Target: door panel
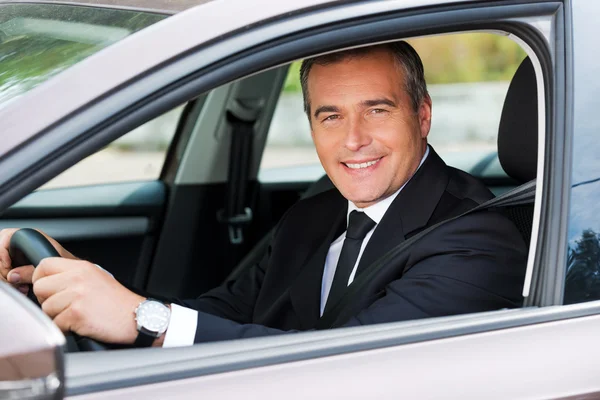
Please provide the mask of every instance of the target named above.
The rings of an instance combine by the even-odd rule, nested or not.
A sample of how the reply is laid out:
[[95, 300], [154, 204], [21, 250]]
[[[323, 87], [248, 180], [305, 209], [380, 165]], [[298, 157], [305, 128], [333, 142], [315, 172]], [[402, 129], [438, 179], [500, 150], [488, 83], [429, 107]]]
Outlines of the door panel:
[[0, 228], [17, 227], [23, 228], [28, 227], [40, 229], [56, 239], [66, 248], [78, 257], [94, 262], [110, 272], [123, 283], [139, 286], [143, 281], [153, 249], [157, 228], [160, 224], [162, 213], [166, 199], [166, 186], [160, 181], [151, 181], [59, 189], [40, 190], [29, 195], [5, 211], [0, 218]]
[[[356, 351], [352, 353], [240, 370], [223, 374], [201, 376], [169, 382], [98, 393], [87, 399], [122, 399], [130, 396], [148, 399], [161, 399], [177, 393], [178, 399], [194, 399], [199, 396], [214, 399], [229, 399], [234, 398], [261, 399], [268, 393], [268, 398], [303, 399], [327, 399], [336, 398], [359, 399], [396, 399], [400, 398], [421, 399], [457, 398], [466, 399], [506, 399], [595, 398], [600, 389], [596, 374], [597, 366], [596, 360], [600, 353], [590, 332], [600, 330], [600, 317], [593, 316], [568, 320], [447, 338], [368, 351]], [[574, 363], [578, 365], [577, 369], [561, 368]], [[554, 368], [535, 368], [544, 365], [556, 365]], [[524, 355], [530, 362], [519, 362]], [[261, 389], [257, 390], [256, 382], [261, 382]]]
[[175, 396], [179, 399], [213, 398], [276, 399], [329, 399], [333, 398], [356, 399], [388, 398], [533, 399], [566, 398], [570, 395], [596, 393], [600, 388], [597, 377], [597, 359], [600, 354], [595, 333], [600, 329], [599, 301], [576, 306], [518, 309], [331, 330], [201, 344], [190, 347], [163, 349], [138, 349], [126, 352], [82, 353], [69, 355], [67, 366], [67, 398], [112, 399], [131, 398], [158, 399]]
[[165, 199], [166, 191], [164, 184], [159, 181], [150, 181], [146, 182], [139, 182], [99, 185], [71, 188], [39, 190], [29, 195], [9, 208], [2, 214], [2, 218], [25, 218], [42, 217], [47, 218], [85, 216], [105, 216], [109, 215], [122, 216], [130, 216], [134, 215], [153, 216], [162, 208]]

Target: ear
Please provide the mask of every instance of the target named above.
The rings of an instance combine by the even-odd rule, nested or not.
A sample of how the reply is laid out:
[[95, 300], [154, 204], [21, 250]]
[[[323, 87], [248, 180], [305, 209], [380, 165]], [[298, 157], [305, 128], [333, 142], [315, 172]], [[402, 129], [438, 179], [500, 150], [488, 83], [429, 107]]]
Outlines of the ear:
[[430, 96], [426, 95], [421, 104], [419, 110], [418, 114], [421, 133], [421, 136], [424, 140], [428, 135], [431, 127], [432, 107], [432, 102]]

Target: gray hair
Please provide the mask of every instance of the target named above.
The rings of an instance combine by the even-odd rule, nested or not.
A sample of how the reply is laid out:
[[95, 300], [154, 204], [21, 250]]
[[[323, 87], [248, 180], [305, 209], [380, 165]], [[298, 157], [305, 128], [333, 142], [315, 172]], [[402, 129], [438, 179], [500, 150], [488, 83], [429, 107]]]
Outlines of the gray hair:
[[420, 106], [424, 99], [429, 96], [425, 80], [423, 64], [419, 56], [412, 46], [404, 41], [398, 41], [389, 43], [347, 50], [306, 59], [302, 63], [300, 70], [300, 78], [304, 102], [304, 110], [307, 114], [310, 122], [310, 100], [308, 90], [308, 78], [310, 71], [315, 64], [323, 66], [340, 62], [349, 58], [361, 57], [378, 50], [382, 50], [390, 52], [404, 73], [404, 88], [411, 100], [414, 111], [418, 112]]

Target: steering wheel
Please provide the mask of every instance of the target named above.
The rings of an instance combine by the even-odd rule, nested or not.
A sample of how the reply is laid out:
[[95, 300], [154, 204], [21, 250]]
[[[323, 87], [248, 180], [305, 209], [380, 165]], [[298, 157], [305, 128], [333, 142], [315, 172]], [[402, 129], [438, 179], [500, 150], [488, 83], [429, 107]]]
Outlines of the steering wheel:
[[[34, 229], [24, 228], [15, 232], [12, 237], [9, 246], [9, 252], [13, 266], [15, 267], [32, 264], [36, 268], [44, 258], [53, 257], [60, 257], [59, 253], [43, 235]], [[71, 341], [67, 335], [67, 346], [69, 351], [102, 351], [112, 347], [111, 345], [102, 343], [89, 338], [80, 336], [75, 333], [70, 333]], [[35, 297], [30, 289], [28, 296], [32, 301], [39, 305]]]

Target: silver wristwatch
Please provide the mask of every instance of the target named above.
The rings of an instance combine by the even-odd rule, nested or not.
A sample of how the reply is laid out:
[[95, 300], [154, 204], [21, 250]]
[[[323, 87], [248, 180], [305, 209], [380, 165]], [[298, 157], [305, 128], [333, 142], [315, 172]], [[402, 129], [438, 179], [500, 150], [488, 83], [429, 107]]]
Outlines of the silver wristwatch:
[[156, 338], [160, 337], [167, 329], [169, 325], [171, 312], [170, 307], [158, 300], [149, 298], [142, 302], [141, 302], [135, 310], [135, 319], [137, 324], [138, 336], [134, 344], [137, 347], [150, 347]]

